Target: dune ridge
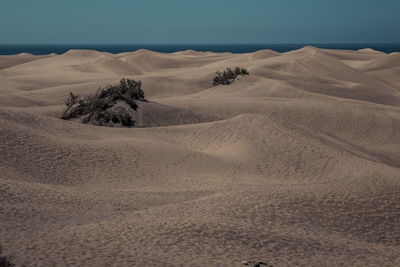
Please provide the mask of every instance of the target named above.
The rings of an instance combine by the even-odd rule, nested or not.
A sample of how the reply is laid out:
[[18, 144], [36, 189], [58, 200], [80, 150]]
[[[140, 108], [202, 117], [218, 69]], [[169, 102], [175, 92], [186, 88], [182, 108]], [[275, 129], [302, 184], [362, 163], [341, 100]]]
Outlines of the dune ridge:
[[[71, 50], [61, 55], [36, 56], [27, 54], [0, 57], [0, 240], [5, 255], [11, 255], [18, 265], [51, 266], [55, 265], [104, 266], [146, 266], [150, 263], [162, 266], [238, 266], [246, 259], [262, 260], [277, 266], [399, 266], [400, 261], [400, 53], [387, 54], [368, 49], [356, 51], [330, 50], [307, 47], [286, 53], [264, 50], [253, 53], [240, 54], [186, 51], [166, 54], [145, 50], [116, 54], [85, 50]], [[84, 94], [114, 83], [125, 77], [141, 80], [148, 103], [142, 103], [136, 117], [139, 127], [130, 129], [99, 127], [59, 119], [65, 98], [69, 92]], [[228, 86], [212, 86], [215, 71], [236, 66], [244, 67], [251, 73]]]

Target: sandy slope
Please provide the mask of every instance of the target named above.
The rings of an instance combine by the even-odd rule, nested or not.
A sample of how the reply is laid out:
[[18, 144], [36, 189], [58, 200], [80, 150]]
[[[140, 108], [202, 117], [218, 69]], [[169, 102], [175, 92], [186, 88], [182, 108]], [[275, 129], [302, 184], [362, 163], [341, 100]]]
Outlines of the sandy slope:
[[[248, 54], [206, 53], [191, 51], [163, 54], [145, 50], [115, 55], [93, 51], [70, 51], [62, 55], [36, 56], [26, 54], [0, 57], [0, 242], [6, 254], [13, 256], [16, 264], [34, 266], [241, 266], [241, 261], [247, 259], [264, 260], [276, 266], [400, 266], [400, 61], [398, 53], [386, 54], [367, 49], [358, 51], [321, 50], [310, 46], [299, 50], [281, 54], [266, 50]], [[63, 102], [68, 92], [84, 93], [117, 81], [124, 76], [142, 80], [146, 96], [152, 102], [142, 104], [137, 120], [142, 128], [129, 129], [96, 127], [58, 119], [63, 109]], [[211, 82], [215, 71], [239, 65], [248, 69], [251, 76], [242, 77], [232, 85], [212, 87]]]

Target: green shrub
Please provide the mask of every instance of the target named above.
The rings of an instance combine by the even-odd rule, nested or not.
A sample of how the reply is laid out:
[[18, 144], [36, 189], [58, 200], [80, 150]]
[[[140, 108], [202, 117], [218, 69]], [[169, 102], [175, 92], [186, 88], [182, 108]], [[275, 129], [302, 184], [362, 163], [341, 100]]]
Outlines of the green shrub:
[[233, 70], [229, 67], [222, 73], [219, 71], [216, 72], [216, 75], [213, 80], [213, 85], [228, 85], [232, 83], [236, 80], [237, 76], [242, 75], [249, 75], [249, 73], [246, 69], [237, 67]]
[[128, 79], [121, 79], [118, 85], [110, 86], [104, 89], [100, 88], [96, 93], [82, 96], [70, 93], [65, 102], [66, 108], [61, 118], [66, 120], [75, 119], [80, 119], [83, 123], [92, 124], [100, 126], [112, 126], [115, 124], [119, 124], [126, 127], [133, 127], [135, 122], [132, 116], [134, 111], [136, 111], [138, 107], [136, 101], [146, 101], [144, 97], [144, 93], [141, 87], [141, 82]]
[[10, 258], [8, 257], [3, 255], [2, 252], [2, 248], [0, 245], [0, 267], [14, 267], [15, 265], [16, 264], [12, 263]]

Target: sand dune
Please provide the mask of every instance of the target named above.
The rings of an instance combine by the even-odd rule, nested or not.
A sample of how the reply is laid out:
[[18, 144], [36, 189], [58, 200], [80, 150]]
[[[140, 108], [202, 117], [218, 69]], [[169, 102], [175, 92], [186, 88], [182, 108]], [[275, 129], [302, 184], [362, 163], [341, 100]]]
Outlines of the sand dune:
[[1, 55], [0, 58], [0, 69], [3, 69], [8, 68], [13, 66], [22, 64], [30, 61], [37, 60], [39, 59], [48, 57], [54, 55], [37, 56], [27, 53], [21, 53], [17, 55], [9, 55], [11, 56], [5, 55]]
[[[400, 266], [400, 61], [398, 53], [387, 54], [368, 49], [353, 51], [330, 50], [306, 47], [282, 54], [267, 50], [244, 54], [185, 51], [167, 54], [144, 50], [129, 53], [113, 54], [84, 50], [73, 50], [61, 55], [36, 56], [27, 54], [0, 56], [0, 243], [18, 265], [37, 266], [241, 266], [241, 261], [248, 259], [262, 260], [277, 266]], [[114, 83], [124, 76], [142, 81], [148, 103], [141, 103], [136, 119], [138, 128], [113, 128], [92, 126], [59, 119], [65, 97], [70, 91], [82, 94], [92, 92], [100, 86]], [[251, 75], [241, 77], [230, 86], [212, 86], [215, 71], [234, 66], [246, 67]]]

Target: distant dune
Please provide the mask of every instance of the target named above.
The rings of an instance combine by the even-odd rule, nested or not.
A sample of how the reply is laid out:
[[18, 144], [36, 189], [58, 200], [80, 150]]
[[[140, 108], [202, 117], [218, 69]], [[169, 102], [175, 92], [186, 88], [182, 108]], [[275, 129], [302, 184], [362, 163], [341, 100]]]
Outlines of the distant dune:
[[[166, 54], [146, 50], [117, 54], [85, 50], [71, 50], [61, 55], [36, 56], [28, 54], [0, 57], [0, 245], [18, 266], [239, 266], [244, 259], [265, 261], [276, 266], [400, 266], [400, 53], [385, 54], [368, 48], [357, 51], [331, 50], [306, 47], [286, 53], [263, 50], [254, 53], [240, 54], [186, 51]], [[138, 128], [114, 128], [93, 126], [59, 119], [68, 92], [83, 94], [95, 91], [98, 87], [116, 83], [122, 78], [141, 80], [148, 103], [142, 103], [137, 114]], [[215, 71], [236, 66], [246, 68], [250, 73], [228, 86], [212, 86]]]

